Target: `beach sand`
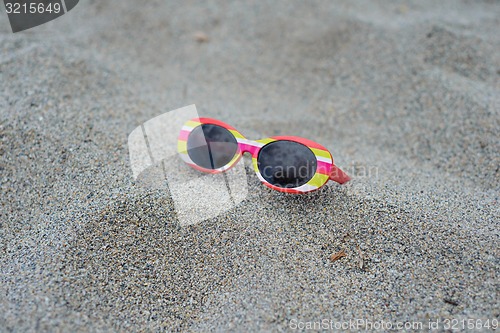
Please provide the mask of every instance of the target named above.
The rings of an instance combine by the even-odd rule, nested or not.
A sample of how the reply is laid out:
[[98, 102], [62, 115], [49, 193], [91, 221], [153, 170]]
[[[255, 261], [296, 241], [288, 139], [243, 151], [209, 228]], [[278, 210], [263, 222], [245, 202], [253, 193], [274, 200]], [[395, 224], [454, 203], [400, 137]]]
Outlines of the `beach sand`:
[[[500, 3], [495, 1], [371, 1], [245, 2], [125, 1], [84, 1], [61, 18], [25, 32], [12, 34], [5, 14], [0, 15], [0, 164], [1, 176], [0, 247], [0, 331], [218, 331], [288, 331], [307, 322], [326, 320], [339, 324], [351, 320], [392, 323], [440, 321], [442, 331], [445, 319], [498, 319], [500, 144]], [[226, 121], [253, 140], [278, 134], [307, 137], [329, 148], [338, 164], [354, 177], [344, 186], [331, 182], [319, 191], [299, 196], [282, 194], [262, 186], [245, 158], [249, 194], [243, 202], [217, 217], [186, 227], [179, 226], [172, 199], [166, 191], [146, 189], [133, 181], [126, 139], [131, 130], [159, 114], [195, 103], [200, 114]], [[331, 263], [330, 256], [343, 249], [347, 256]]]

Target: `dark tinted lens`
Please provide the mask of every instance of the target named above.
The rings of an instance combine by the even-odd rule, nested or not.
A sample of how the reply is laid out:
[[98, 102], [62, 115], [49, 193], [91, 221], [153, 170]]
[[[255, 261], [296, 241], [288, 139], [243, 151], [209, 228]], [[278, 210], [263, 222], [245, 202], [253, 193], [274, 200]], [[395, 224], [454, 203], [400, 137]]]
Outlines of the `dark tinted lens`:
[[193, 162], [199, 166], [208, 169], [217, 169], [226, 165], [232, 160], [237, 151], [238, 145], [234, 136], [226, 129], [218, 125], [204, 124], [195, 128], [190, 134], [187, 141], [187, 146], [188, 154]]
[[315, 156], [309, 148], [299, 143], [291, 141], [276, 141], [268, 144], [261, 148], [257, 160], [259, 170], [264, 179], [273, 185], [286, 188], [293, 188], [298, 187], [308, 182], [315, 174], [317, 166], [317, 161]]

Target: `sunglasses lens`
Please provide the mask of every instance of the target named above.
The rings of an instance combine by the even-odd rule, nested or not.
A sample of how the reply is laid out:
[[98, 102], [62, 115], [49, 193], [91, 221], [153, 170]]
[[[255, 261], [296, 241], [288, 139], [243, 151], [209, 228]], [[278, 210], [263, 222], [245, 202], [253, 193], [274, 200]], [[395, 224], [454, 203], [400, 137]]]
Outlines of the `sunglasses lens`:
[[188, 154], [192, 161], [199, 166], [208, 169], [218, 169], [228, 164], [234, 157], [238, 148], [238, 144], [235, 138], [230, 131], [220, 126], [211, 124], [202, 124], [194, 129], [190, 134], [187, 141], [187, 148]]
[[257, 161], [259, 170], [263, 178], [268, 182], [273, 185], [284, 188], [295, 188], [305, 184], [314, 176], [317, 166], [317, 160], [314, 154], [309, 148], [302, 144], [296, 142], [283, 140], [272, 142], [262, 147], [258, 155]]

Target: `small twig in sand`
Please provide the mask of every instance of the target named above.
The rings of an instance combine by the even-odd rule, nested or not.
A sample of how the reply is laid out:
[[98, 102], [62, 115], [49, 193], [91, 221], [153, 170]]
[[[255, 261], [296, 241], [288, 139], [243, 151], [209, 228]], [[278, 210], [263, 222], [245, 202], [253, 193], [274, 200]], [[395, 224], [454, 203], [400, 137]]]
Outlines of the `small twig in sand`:
[[333, 262], [334, 262], [340, 259], [341, 258], [346, 256], [346, 254], [344, 250], [342, 250], [338, 252], [331, 255], [330, 257], [330, 261]]
[[446, 298], [444, 298], [444, 302], [448, 304], [450, 304], [454, 306], [458, 306], [459, 304], [459, 303], [453, 300]]
[[357, 250], [359, 254], [359, 268], [363, 270], [364, 262], [363, 254], [359, 246], [355, 246], [357, 247]]

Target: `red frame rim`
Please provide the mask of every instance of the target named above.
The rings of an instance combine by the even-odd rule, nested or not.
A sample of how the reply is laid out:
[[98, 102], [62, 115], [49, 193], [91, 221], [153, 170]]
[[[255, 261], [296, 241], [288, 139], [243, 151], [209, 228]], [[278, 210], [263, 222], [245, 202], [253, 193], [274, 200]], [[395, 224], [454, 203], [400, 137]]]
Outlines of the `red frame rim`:
[[[206, 173], [216, 174], [227, 171], [236, 165], [241, 159], [244, 153], [248, 152], [252, 155], [252, 159], [257, 159], [259, 153], [262, 148], [271, 142], [283, 140], [295, 142], [303, 145], [310, 149], [315, 156], [318, 163], [320, 163], [319, 157], [324, 158], [318, 155], [311, 149], [315, 149], [327, 152], [330, 160], [322, 163], [329, 165], [328, 170], [322, 170], [330, 176], [319, 186], [315, 188], [306, 190], [299, 190], [297, 189], [309, 183], [293, 188], [285, 188], [276, 186], [270, 183], [263, 178], [259, 170], [254, 167], [254, 170], [257, 174], [261, 182], [268, 187], [274, 190], [287, 193], [301, 194], [318, 190], [326, 184], [329, 179], [336, 181], [342, 184], [351, 178], [337, 167], [334, 162], [331, 152], [324, 146], [314, 141], [304, 138], [296, 136], [274, 136], [255, 141], [246, 139], [239, 131], [232, 126], [226, 123], [216, 119], [203, 117], [200, 117], [189, 120], [201, 123], [193, 128], [193, 129], [204, 124], [211, 124], [220, 126], [230, 131], [235, 138], [238, 144], [237, 150], [232, 160], [225, 166], [223, 170], [217, 169], [206, 169], [194, 163], [187, 163], [193, 168]], [[254, 147], [246, 142], [257, 143], [271, 138], [273, 141], [268, 142], [257, 148], [249, 149], [241, 149], [246, 146]], [[342, 175], [332, 178], [333, 171]], [[309, 182], [317, 175], [316, 174], [307, 182]], [[245, 144], [239, 141], [246, 141]], [[179, 141], [181, 139], [179, 134]]]

